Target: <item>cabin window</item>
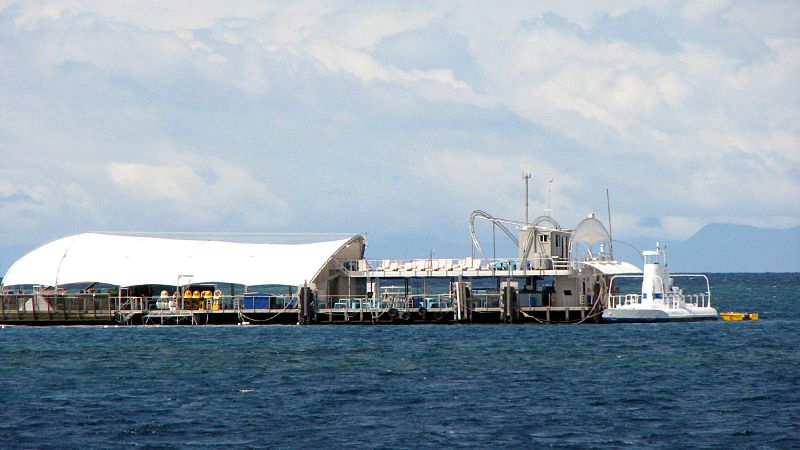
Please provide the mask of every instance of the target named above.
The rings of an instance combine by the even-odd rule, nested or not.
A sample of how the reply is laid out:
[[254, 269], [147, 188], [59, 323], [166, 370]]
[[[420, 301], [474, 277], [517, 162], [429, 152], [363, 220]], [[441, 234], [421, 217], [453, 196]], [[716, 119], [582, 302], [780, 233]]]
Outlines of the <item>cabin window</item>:
[[570, 296], [572, 295], [572, 291], [570, 290], [564, 290], [563, 292], [565, 296]]
[[560, 235], [555, 235], [555, 245], [556, 247], [560, 247], [561, 243]]
[[539, 242], [542, 243], [547, 243], [548, 241], [548, 235], [544, 234], [540, 234], [542, 235], [539, 235]]

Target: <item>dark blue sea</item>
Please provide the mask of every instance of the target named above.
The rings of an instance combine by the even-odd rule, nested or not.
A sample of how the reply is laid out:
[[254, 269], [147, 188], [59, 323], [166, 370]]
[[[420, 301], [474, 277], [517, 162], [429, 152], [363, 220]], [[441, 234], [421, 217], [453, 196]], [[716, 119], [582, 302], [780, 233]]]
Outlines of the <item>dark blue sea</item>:
[[717, 309], [759, 311], [761, 321], [664, 324], [342, 326], [116, 327], [6, 327], [0, 330], [0, 448], [254, 447], [363, 447], [410, 448], [425, 447], [688, 448], [800, 448], [800, 274], [718, 274], [710, 276]]

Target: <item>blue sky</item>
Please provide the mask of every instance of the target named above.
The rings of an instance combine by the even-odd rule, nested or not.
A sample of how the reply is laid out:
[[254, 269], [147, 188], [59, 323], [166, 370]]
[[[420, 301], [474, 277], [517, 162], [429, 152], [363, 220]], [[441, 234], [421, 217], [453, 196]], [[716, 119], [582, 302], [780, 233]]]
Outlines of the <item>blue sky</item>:
[[0, 247], [32, 247], [59, 236], [86, 230], [257, 232], [369, 232], [372, 256], [425, 256], [431, 247], [442, 257], [464, 257], [470, 250], [466, 221], [473, 208], [514, 219], [523, 218], [522, 170], [531, 171], [531, 215], [541, 214], [547, 203], [547, 181], [551, 179], [555, 215], [563, 225], [573, 225], [592, 210], [605, 217], [605, 187], [611, 190], [615, 238], [686, 239], [707, 223], [718, 222], [780, 227], [800, 226], [800, 6], [795, 2], [664, 1], [644, 2], [491, 2], [238, 2], [227, 2], [91, 1], [0, 2]]

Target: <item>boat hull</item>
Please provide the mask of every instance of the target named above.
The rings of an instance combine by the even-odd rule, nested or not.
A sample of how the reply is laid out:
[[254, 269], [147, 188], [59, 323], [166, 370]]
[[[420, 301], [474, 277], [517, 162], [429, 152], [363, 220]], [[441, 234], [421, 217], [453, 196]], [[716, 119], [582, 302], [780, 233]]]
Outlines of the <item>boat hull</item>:
[[612, 323], [640, 323], [663, 322], [677, 322], [714, 320], [718, 320], [718, 313], [712, 308], [696, 308], [694, 312], [686, 309], [669, 310], [642, 308], [614, 308], [605, 310], [602, 316], [603, 322]]

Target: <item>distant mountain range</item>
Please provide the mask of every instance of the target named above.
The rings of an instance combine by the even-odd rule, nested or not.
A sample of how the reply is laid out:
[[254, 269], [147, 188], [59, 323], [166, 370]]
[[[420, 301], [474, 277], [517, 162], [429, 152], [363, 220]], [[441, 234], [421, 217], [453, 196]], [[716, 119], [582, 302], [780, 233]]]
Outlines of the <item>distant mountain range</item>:
[[[690, 238], [680, 241], [664, 242], [668, 247], [669, 267], [674, 272], [800, 272], [800, 227], [784, 229], [763, 228], [741, 225], [714, 223], [705, 226]], [[643, 250], [653, 248], [656, 242], [638, 240], [633, 244]]]

